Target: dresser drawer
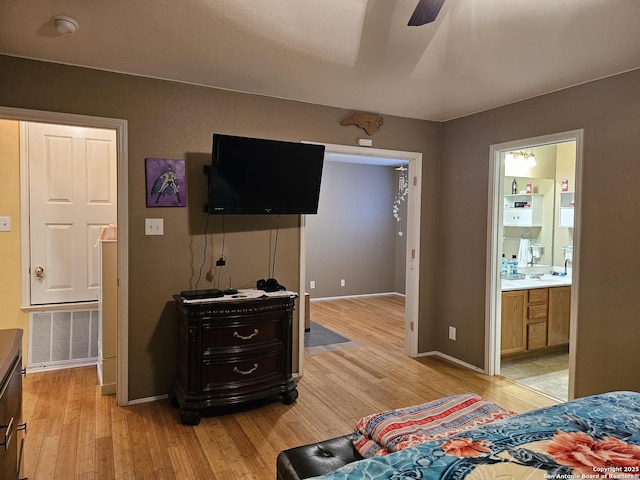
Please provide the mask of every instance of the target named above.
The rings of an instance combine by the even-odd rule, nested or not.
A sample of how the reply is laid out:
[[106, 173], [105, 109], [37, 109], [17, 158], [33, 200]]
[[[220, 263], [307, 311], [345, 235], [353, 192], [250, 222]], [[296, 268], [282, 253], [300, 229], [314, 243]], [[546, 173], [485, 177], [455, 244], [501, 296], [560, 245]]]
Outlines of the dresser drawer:
[[203, 394], [209, 391], [215, 391], [219, 393], [230, 387], [236, 390], [244, 385], [257, 384], [266, 378], [270, 378], [276, 375], [283, 376], [284, 349], [272, 349], [259, 355], [241, 356], [234, 358], [204, 359], [201, 366]]
[[246, 347], [253, 347], [272, 342], [279, 342], [282, 336], [281, 319], [276, 317], [268, 317], [259, 321], [245, 322], [239, 322], [231, 324], [227, 323], [207, 322], [202, 324], [201, 338], [203, 347], [202, 354], [213, 353], [218, 349], [228, 347], [239, 349]]

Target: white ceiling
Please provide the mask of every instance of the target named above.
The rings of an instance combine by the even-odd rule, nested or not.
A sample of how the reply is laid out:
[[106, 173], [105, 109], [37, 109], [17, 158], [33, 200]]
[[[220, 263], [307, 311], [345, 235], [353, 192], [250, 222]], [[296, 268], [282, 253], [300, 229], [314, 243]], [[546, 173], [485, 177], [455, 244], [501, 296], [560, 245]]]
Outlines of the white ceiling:
[[[418, 0], [2, 0], [0, 7], [0, 53], [283, 98], [362, 111], [440, 121], [454, 118], [640, 67], [640, 0], [447, 0], [435, 23], [415, 28], [406, 24]], [[49, 20], [53, 15], [68, 15], [79, 21], [79, 30], [73, 35], [59, 35]]]

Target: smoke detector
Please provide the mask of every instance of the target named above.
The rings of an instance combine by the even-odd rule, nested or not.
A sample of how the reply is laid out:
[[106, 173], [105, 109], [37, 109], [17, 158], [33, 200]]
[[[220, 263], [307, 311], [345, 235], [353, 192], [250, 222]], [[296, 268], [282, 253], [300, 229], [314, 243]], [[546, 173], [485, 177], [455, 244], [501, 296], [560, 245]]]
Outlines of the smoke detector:
[[50, 19], [55, 25], [57, 31], [61, 34], [71, 34], [75, 33], [79, 26], [78, 22], [74, 19], [70, 17], [66, 16], [55, 16]]

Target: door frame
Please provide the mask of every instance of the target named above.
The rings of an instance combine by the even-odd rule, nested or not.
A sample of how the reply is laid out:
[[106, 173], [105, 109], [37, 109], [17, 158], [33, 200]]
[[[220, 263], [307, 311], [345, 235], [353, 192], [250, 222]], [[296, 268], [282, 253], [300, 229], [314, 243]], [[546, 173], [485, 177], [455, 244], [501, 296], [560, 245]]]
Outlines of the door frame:
[[503, 201], [504, 187], [503, 182], [505, 163], [504, 159], [506, 152], [521, 149], [527, 149], [539, 146], [574, 141], [576, 142], [575, 187], [575, 199], [573, 245], [572, 279], [570, 325], [569, 372], [569, 399], [573, 399], [575, 390], [575, 350], [574, 346], [577, 334], [578, 297], [579, 291], [580, 250], [581, 228], [583, 152], [584, 129], [574, 130], [491, 145], [489, 158], [490, 162], [489, 171], [488, 206], [486, 283], [485, 338], [485, 373], [492, 376], [499, 373], [501, 357], [500, 352], [501, 327], [499, 319], [501, 308], [501, 293], [499, 271], [499, 260], [503, 251], [499, 239], [502, 235], [501, 231], [503, 220]]
[[[419, 301], [420, 247], [420, 221], [421, 199], [422, 153], [335, 144], [324, 144], [325, 148], [325, 154], [339, 154], [366, 157], [388, 158], [407, 161], [409, 165], [408, 175], [410, 180], [410, 188], [407, 205], [407, 229], [405, 287], [405, 337], [404, 346], [405, 354], [410, 357], [418, 357]], [[304, 216], [302, 216], [300, 228], [300, 279], [299, 292], [306, 292], [306, 229]], [[298, 356], [299, 374], [303, 374], [304, 356], [304, 328], [305, 301], [300, 301], [299, 318], [299, 349]]]
[[[117, 261], [118, 279], [118, 326], [117, 401], [119, 406], [126, 406], [128, 402], [128, 241], [128, 125], [126, 120], [120, 119], [7, 107], [0, 106], [0, 118], [18, 121], [37, 122], [111, 129], [116, 130], [117, 166], [117, 207], [118, 241]], [[28, 214], [24, 215], [25, 209], [28, 213], [28, 178], [21, 173], [21, 253], [23, 261], [22, 290], [22, 309], [27, 310], [31, 308], [28, 294], [29, 284], [28, 263], [25, 270], [25, 262], [29, 259], [28, 248], [29, 229]], [[25, 141], [21, 137], [20, 142]]]

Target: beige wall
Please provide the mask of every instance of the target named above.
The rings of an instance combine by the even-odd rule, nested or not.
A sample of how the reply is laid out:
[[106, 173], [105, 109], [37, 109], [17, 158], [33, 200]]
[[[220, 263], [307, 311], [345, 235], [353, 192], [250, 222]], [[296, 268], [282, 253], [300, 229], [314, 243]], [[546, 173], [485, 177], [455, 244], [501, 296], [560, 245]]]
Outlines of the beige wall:
[[[396, 252], [396, 221], [393, 217], [392, 210], [396, 185], [394, 167], [338, 162], [324, 162], [318, 214], [306, 216], [307, 261], [306, 266], [307, 291], [312, 298], [319, 298], [376, 293], [395, 292]], [[310, 289], [309, 281], [315, 281], [315, 289]], [[345, 286], [340, 285], [341, 278], [345, 280]]]
[[[174, 374], [175, 352], [175, 326], [172, 295], [194, 286], [203, 254], [205, 219], [201, 206], [205, 203], [205, 179], [201, 168], [210, 160], [212, 132], [298, 141], [303, 140], [357, 146], [357, 139], [367, 135], [355, 126], [341, 126], [340, 121], [353, 112], [340, 109], [60, 65], [0, 56], [0, 105], [11, 107], [126, 119], [128, 123], [129, 230], [130, 234], [129, 279], [129, 399], [143, 398], [167, 393]], [[386, 116], [384, 127], [373, 136], [375, 148], [423, 152], [423, 174], [422, 261], [432, 265], [435, 261], [437, 205], [437, 180], [440, 124]], [[222, 272], [223, 285], [232, 277], [235, 285], [242, 286], [268, 276], [275, 218], [251, 217], [227, 217], [225, 251], [227, 263]], [[184, 158], [187, 163], [188, 208], [145, 208], [144, 161], [145, 157]], [[299, 284], [299, 230], [297, 216], [282, 219], [278, 247], [277, 279], [291, 289]], [[434, 346], [433, 294], [436, 275], [428, 273], [421, 275], [420, 315], [422, 351]], [[215, 261], [221, 249], [220, 219], [213, 217], [208, 231], [213, 234], [209, 241], [208, 262]], [[144, 236], [144, 217], [164, 217], [164, 237]], [[5, 307], [5, 315], [20, 318], [18, 286], [9, 311]], [[205, 267], [204, 279], [220, 273]]]
[[[448, 201], [442, 203], [440, 211], [438, 266], [438, 311], [437, 349], [476, 366], [484, 367], [484, 347], [486, 276], [486, 251], [490, 145], [576, 129], [584, 129], [584, 158], [582, 192], [582, 231], [575, 374], [576, 397], [616, 389], [640, 390], [640, 315], [640, 257], [637, 246], [640, 235], [640, 189], [637, 184], [640, 172], [640, 70], [631, 72], [445, 123], [443, 127], [443, 144], [441, 188]], [[447, 341], [447, 325], [457, 325], [457, 342]]]
[[28, 314], [21, 311], [21, 281], [20, 202], [19, 133], [19, 122], [0, 119], [0, 166], [2, 173], [2, 185], [0, 189], [0, 216], [8, 216], [11, 220], [11, 232], [0, 232], [0, 250], [2, 257], [2, 262], [0, 278], [0, 305], [2, 305], [2, 314], [0, 318], [0, 328], [6, 329], [13, 328], [20, 328], [24, 330], [23, 341], [23, 357], [27, 358], [28, 353], [27, 348]]
[[[640, 390], [640, 331], [638, 327], [640, 306], [640, 258], [638, 254], [640, 190], [635, 183], [640, 176], [640, 71], [635, 71], [441, 124], [386, 116], [384, 128], [374, 135], [374, 147], [423, 152], [420, 287], [419, 352], [437, 350], [483, 368], [489, 147], [497, 143], [584, 128], [584, 152], [579, 317], [576, 346], [576, 396], [623, 388]], [[174, 370], [174, 318], [170, 295], [193, 285], [202, 257], [204, 218], [199, 209], [204, 200], [204, 180], [200, 173], [210, 154], [212, 132], [355, 145], [364, 132], [338, 124], [351, 111], [0, 56], [0, 105], [126, 119], [129, 127], [130, 329], [130, 399], [167, 393]], [[230, 263], [224, 274], [239, 283], [268, 274], [267, 244], [272, 233], [268, 219], [253, 217], [228, 222], [227, 246]], [[144, 157], [186, 158], [188, 166], [188, 209], [147, 209], [144, 200]], [[278, 278], [284, 285], [298, 285], [298, 231], [296, 219], [287, 220], [280, 238]], [[165, 237], [144, 237], [144, 218], [161, 215], [165, 220]], [[20, 322], [19, 291], [15, 292], [3, 314]], [[458, 341], [450, 342], [447, 338], [448, 325], [457, 325]], [[214, 256], [221, 243], [218, 232], [212, 239]]]

